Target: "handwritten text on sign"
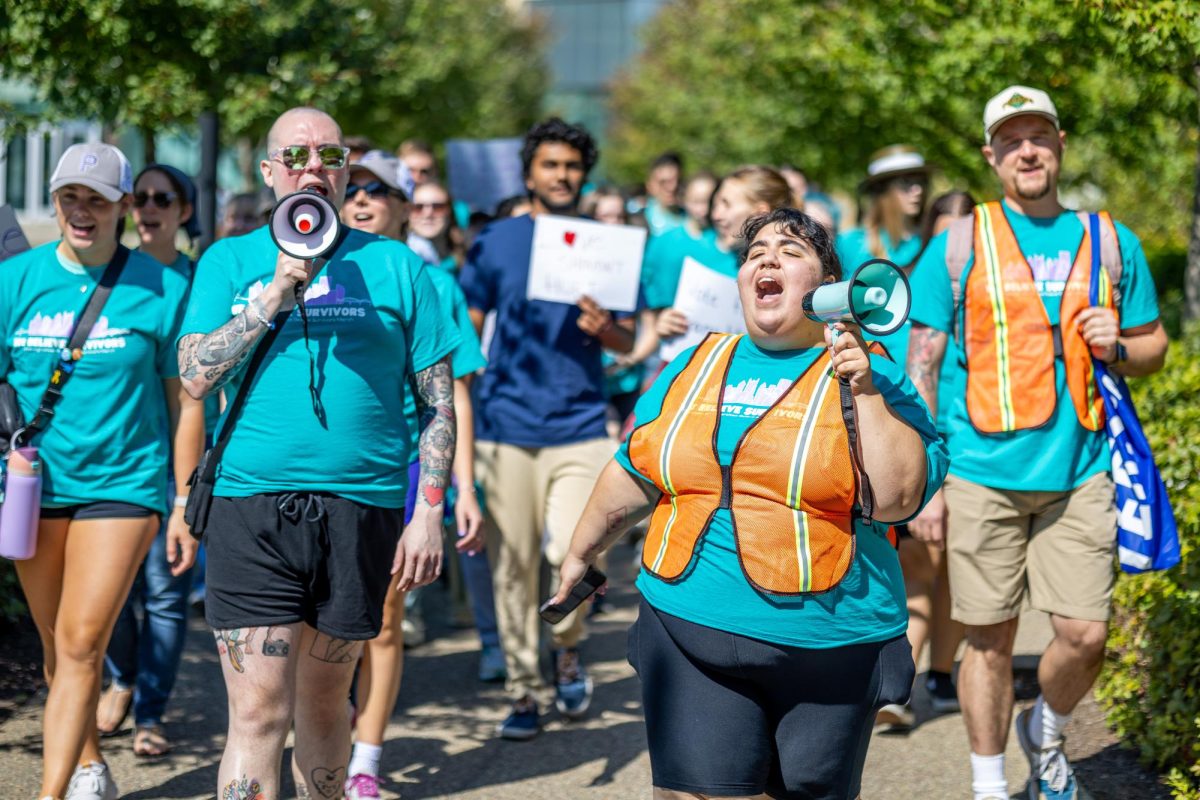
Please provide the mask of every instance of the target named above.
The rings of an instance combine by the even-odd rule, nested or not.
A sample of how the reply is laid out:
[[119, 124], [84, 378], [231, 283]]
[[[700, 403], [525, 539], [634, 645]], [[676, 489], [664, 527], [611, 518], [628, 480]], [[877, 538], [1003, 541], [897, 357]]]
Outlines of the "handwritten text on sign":
[[604, 308], [613, 311], [635, 311], [646, 236], [644, 229], [631, 226], [602, 224], [577, 218], [539, 215], [536, 219], [527, 290], [528, 299], [574, 304], [586, 294]]
[[673, 307], [687, 317], [689, 324], [688, 332], [665, 342], [660, 349], [660, 357], [666, 361], [671, 361], [683, 351], [700, 343], [708, 332], [744, 333], [746, 329], [736, 279], [712, 269], [689, 257], [685, 257], [681, 272], [675, 300]]

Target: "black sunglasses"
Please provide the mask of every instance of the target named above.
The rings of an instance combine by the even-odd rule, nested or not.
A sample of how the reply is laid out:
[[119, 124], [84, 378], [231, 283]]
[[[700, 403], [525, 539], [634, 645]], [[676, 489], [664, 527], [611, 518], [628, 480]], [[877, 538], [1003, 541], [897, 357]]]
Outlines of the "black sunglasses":
[[152, 202], [160, 209], [166, 209], [177, 200], [178, 196], [175, 192], [153, 192], [139, 191], [134, 194], [134, 203], [137, 208], [144, 208], [148, 203]]
[[346, 188], [346, 199], [353, 199], [360, 191], [366, 192], [371, 197], [377, 199], [389, 196], [392, 192], [391, 188], [378, 179], [362, 185], [353, 183], [349, 183]]

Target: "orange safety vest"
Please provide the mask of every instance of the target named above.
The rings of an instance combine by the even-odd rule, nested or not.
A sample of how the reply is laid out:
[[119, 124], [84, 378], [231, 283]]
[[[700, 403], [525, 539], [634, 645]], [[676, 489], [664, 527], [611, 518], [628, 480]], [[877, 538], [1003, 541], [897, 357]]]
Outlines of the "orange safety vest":
[[[972, 424], [983, 433], [1003, 433], [1039, 427], [1051, 419], [1058, 401], [1055, 374], [1055, 357], [1063, 358], [1070, 395], [1080, 424], [1089, 431], [1101, 430], [1105, 419], [1104, 402], [1095, 381], [1090, 351], [1074, 318], [1090, 305], [1092, 246], [1087, 226], [1060, 301], [1060, 325], [1052, 326], [1035, 283], [1032, 271], [998, 201], [976, 206], [974, 218], [974, 242], [975, 264], [968, 274], [965, 287], [963, 336], [967, 371], [967, 409]], [[1115, 311], [1112, 282], [1107, 269], [1099, 270], [1099, 303]], [[1101, 223], [1116, 237], [1111, 216], [1101, 212]]]
[[854, 522], [859, 485], [840, 403], [838, 382], [826, 360], [818, 358], [743, 435], [727, 468], [720, 464], [716, 449], [717, 431], [729, 367], [741, 335], [709, 334], [668, 388], [659, 416], [631, 432], [629, 454], [634, 468], [663, 492], [653, 513], [643, 547], [642, 564], [648, 572], [670, 583], [681, 579], [692, 560], [696, 546], [719, 509], [730, 509], [738, 554], [745, 576], [756, 589], [779, 596], [824, 592], [836, 586], [845, 576], [855, 556]]

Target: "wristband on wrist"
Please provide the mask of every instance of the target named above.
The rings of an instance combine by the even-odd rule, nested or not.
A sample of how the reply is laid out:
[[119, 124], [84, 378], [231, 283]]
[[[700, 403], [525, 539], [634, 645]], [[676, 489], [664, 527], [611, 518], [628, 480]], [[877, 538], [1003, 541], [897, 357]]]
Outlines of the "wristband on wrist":
[[1113, 360], [1107, 363], [1111, 366], [1117, 366], [1127, 361], [1128, 355], [1127, 350], [1123, 343], [1119, 341], [1115, 344], [1114, 356]]
[[188, 500], [188, 495], [185, 494], [181, 495], [177, 494], [173, 500], [173, 506], [176, 508], [185, 508], [187, 504]]
[[247, 303], [247, 307], [256, 320], [262, 325], [269, 328], [274, 328], [273, 322], [267, 318], [262, 307], [258, 302], [257, 298], [251, 300]]

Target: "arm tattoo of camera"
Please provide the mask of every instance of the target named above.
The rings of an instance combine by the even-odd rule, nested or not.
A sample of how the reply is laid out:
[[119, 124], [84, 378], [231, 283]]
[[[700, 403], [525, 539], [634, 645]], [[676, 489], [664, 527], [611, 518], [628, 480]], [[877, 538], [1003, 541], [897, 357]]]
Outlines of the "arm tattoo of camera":
[[421, 430], [418, 446], [419, 470], [418, 504], [434, 507], [443, 503], [446, 488], [449, 484], [456, 443], [455, 412], [453, 402], [453, 382], [449, 356], [415, 375], [415, 394]]
[[907, 364], [907, 371], [912, 382], [929, 409], [931, 416], [937, 417], [937, 400], [942, 360], [947, 349], [947, 333], [919, 324], [914, 324], [911, 331]]
[[269, 329], [259, 318], [266, 319], [263, 308], [256, 298], [248, 302], [241, 312], [210, 334], [193, 334], [182, 338], [179, 345], [179, 358], [180, 376], [185, 381], [204, 386], [206, 394], [223, 386], [249, 357], [256, 342]]

